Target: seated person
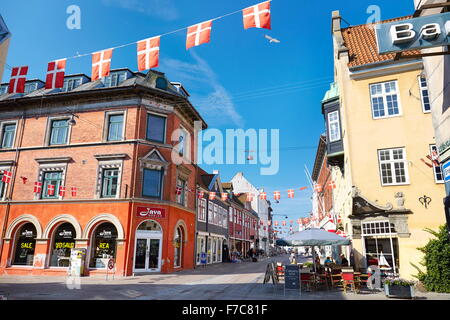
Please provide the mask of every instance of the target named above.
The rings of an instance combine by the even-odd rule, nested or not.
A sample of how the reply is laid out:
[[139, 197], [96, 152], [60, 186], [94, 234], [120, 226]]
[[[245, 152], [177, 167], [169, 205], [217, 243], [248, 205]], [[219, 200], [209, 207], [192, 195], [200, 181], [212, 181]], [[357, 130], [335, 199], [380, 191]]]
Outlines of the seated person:
[[348, 265], [348, 261], [345, 257], [344, 254], [342, 254], [340, 255], [341, 261], [341, 265]]
[[325, 265], [328, 265], [333, 263], [333, 261], [330, 257], [326, 257], [326, 260], [324, 262]]

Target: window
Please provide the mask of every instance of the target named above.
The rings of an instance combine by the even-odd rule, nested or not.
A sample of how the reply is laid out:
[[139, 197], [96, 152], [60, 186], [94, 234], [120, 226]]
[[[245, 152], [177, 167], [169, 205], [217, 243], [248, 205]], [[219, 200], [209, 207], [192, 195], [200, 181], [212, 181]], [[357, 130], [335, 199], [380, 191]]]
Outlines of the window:
[[232, 222], [233, 222], [233, 210], [235, 210], [231, 207], [229, 207], [229, 221]]
[[183, 240], [183, 231], [181, 227], [181, 226], [176, 229], [174, 240], [174, 267], [181, 267], [182, 265], [181, 261], [182, 261]]
[[165, 142], [165, 132], [166, 118], [161, 116], [159, 116], [152, 114], [148, 114], [147, 121], [147, 128], [146, 139], [149, 140], [158, 142], [163, 143]]
[[124, 114], [112, 114], [108, 115], [108, 128], [107, 141], [119, 141], [123, 139], [123, 128]]
[[[440, 164], [436, 163], [433, 160], [433, 170], [436, 184], [437, 183], [444, 183], [444, 177], [442, 167]], [[431, 145], [430, 148], [430, 157], [437, 160], [438, 156], [438, 151], [436, 145]]]
[[339, 116], [339, 111], [336, 111], [328, 113], [328, 120], [329, 134], [330, 142], [333, 142], [341, 139], [340, 131]]
[[15, 252], [13, 262], [14, 265], [23, 265], [32, 266], [33, 264], [34, 255], [36, 240], [37, 233], [34, 224], [30, 223], [27, 223], [21, 227], [16, 237], [17, 239], [15, 248]]
[[392, 81], [388, 82], [370, 85], [371, 102], [372, 106], [372, 113], [374, 119], [379, 118], [395, 116], [400, 114], [398, 98], [397, 81]]
[[208, 223], [213, 223], [213, 218], [214, 220], [213, 213], [213, 208], [214, 204], [210, 201], [208, 201]]
[[107, 87], [118, 86], [119, 84], [127, 79], [127, 73], [126, 71], [123, 71], [119, 72], [113, 72], [108, 76], [103, 78], [103, 83], [105, 87]]
[[420, 77], [419, 75], [418, 79], [421, 96], [423, 111], [424, 113], [428, 113], [431, 112], [431, 106], [429, 97], [429, 93], [428, 88], [427, 81], [425, 77]]
[[158, 77], [156, 80], [155, 87], [163, 90], [167, 90], [168, 83], [167, 83], [166, 79], [162, 77]]
[[177, 193], [177, 203], [182, 204], [180, 205], [185, 205], [186, 189], [186, 181], [181, 179], [177, 179], [177, 186], [179, 189], [179, 191]]
[[92, 242], [91, 253], [90, 268], [105, 268], [105, 266], [101, 259], [115, 259], [116, 255], [116, 249], [117, 229], [112, 223], [106, 222], [101, 224], [96, 228]]
[[71, 91], [80, 85], [81, 85], [82, 79], [80, 78], [72, 78], [70, 79], [65, 79], [64, 82], [62, 90], [62, 92], [66, 92]]
[[113, 169], [103, 169], [102, 176], [102, 184], [101, 197], [104, 198], [109, 198], [116, 197], [118, 189], [119, 170], [120, 169], [117, 168]]
[[27, 94], [31, 92], [36, 90], [37, 88], [37, 83], [27, 83], [29, 84], [25, 84], [24, 90], [24, 94]]
[[10, 123], [8, 124], [4, 124], [2, 130], [2, 148], [12, 148], [13, 146], [14, 139], [16, 127], [16, 124], [14, 123]]
[[184, 156], [187, 151], [186, 146], [187, 148], [187, 139], [188, 135], [185, 129], [180, 128], [179, 145], [178, 143], [179, 153], [180, 156]]
[[161, 198], [162, 180], [163, 175], [163, 171], [159, 170], [149, 169], [144, 169], [143, 174], [143, 190], [142, 192], [143, 196], [157, 198]]
[[408, 178], [407, 162], [404, 148], [398, 148], [396, 149], [387, 149], [378, 151], [380, 166], [380, 170], [382, 182], [382, 185], [394, 185], [405, 184], [409, 183]]
[[206, 199], [199, 199], [198, 212], [198, 220], [201, 221], [205, 222], [206, 220]]
[[58, 198], [59, 194], [59, 188], [61, 184], [62, 178], [62, 171], [50, 171], [48, 172], [44, 172], [43, 176], [43, 180], [41, 198], [46, 199], [54, 199]]
[[51, 123], [50, 146], [51, 145], [67, 144], [68, 134], [69, 128], [68, 119], [60, 119], [58, 120], [52, 120]]
[[4, 173], [4, 171], [2, 170], [0, 170], [0, 200], [2, 200], [4, 198], [6, 189], [6, 183], [2, 181]]
[[219, 220], [218, 216], [219, 214], [218, 209], [219, 209], [218, 205], [214, 204], [214, 217], [213, 224], [218, 225], [218, 220]]
[[0, 95], [2, 95], [8, 93], [8, 85], [2, 85], [4, 86], [0, 86]]
[[55, 231], [52, 249], [50, 262], [50, 266], [61, 267], [68, 267], [70, 259], [71, 249], [75, 247], [75, 230], [71, 223], [63, 223]]

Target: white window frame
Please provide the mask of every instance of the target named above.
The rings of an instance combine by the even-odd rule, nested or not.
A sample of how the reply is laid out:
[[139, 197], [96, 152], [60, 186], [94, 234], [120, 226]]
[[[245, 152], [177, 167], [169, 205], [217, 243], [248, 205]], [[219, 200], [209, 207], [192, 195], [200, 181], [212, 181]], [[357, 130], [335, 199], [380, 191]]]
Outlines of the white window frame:
[[214, 205], [212, 201], [209, 200], [208, 203], [208, 222], [209, 224], [213, 224], [214, 217], [213, 214], [213, 205]]
[[205, 222], [206, 222], [206, 199], [199, 199], [198, 208], [198, 221]]
[[[422, 108], [423, 113], [431, 113], [431, 105], [430, 96], [430, 92], [428, 88], [428, 82], [426, 78], [426, 77], [423, 76], [423, 77], [419, 75], [418, 77], [419, 89], [421, 98]], [[430, 110], [425, 110], [425, 105], [423, 91], [426, 90], [427, 90], [428, 94], [429, 104]], [[421, 78], [425, 79], [426, 84], [425, 88], [423, 85], [422, 87], [422, 83]]]
[[[125, 139], [125, 134], [126, 124], [127, 114], [126, 110], [118, 110], [116, 111], [107, 111], [105, 112], [105, 116], [103, 134], [103, 142], [111, 142], [124, 141]], [[123, 115], [123, 120], [121, 138], [120, 140], [108, 140], [109, 132], [110, 117], [116, 115]]]
[[[396, 117], [402, 116], [402, 110], [400, 96], [400, 92], [398, 82], [397, 80], [390, 80], [392, 81], [387, 81], [378, 83], [370, 84], [369, 87], [369, 91], [371, 107], [372, 118], [375, 119], [380, 119]], [[395, 83], [395, 94], [397, 96], [398, 114], [390, 115], [388, 113], [388, 105], [386, 97], [389, 95], [393, 95], [394, 93], [386, 93], [385, 89], [385, 85], [389, 83]], [[383, 101], [384, 113], [386, 114], [383, 116], [375, 116], [374, 113], [373, 98], [379, 98], [381, 97]], [[381, 85], [382, 91], [382, 93], [373, 95], [372, 92], [372, 87], [377, 86], [377, 85]]]
[[[330, 142], [333, 142], [341, 140], [340, 126], [340, 122], [339, 111], [337, 110], [335, 111], [329, 112], [327, 116], [328, 128], [328, 133], [330, 140]], [[331, 125], [335, 123], [337, 123], [337, 132], [334, 138], [332, 127]], [[337, 119], [332, 121], [330, 120], [330, 116], [336, 114], [337, 118]]]
[[[4, 149], [2, 150], [8, 149], [12, 149], [15, 147], [16, 141], [17, 132], [18, 126], [18, 120], [13, 120], [15, 121], [5, 121], [1, 122], [0, 127], [0, 149]], [[3, 130], [4, 132], [4, 127], [5, 125], [9, 125], [11, 124], [15, 124], [14, 137], [13, 135], [12, 143], [11, 147], [5, 148], [2, 147], [4, 135]]]
[[[409, 180], [409, 174], [408, 165], [409, 163], [407, 159], [406, 149], [403, 146], [398, 148], [393, 148], [381, 149], [377, 150], [379, 165], [380, 181], [382, 186], [407, 185], [410, 183]], [[402, 162], [404, 164], [405, 178], [405, 182], [397, 182], [397, 177], [395, 173], [395, 168], [393, 164]], [[393, 183], [383, 183], [383, 175], [382, 164], [386, 164], [386, 163], [390, 165], [390, 169], [392, 174]], [[403, 158], [402, 160], [396, 159], [394, 161], [393, 152], [396, 150], [402, 150]], [[381, 160], [381, 151], [389, 151], [389, 156], [390, 160]]]
[[[441, 164], [438, 168], [432, 161], [433, 169], [433, 173], [435, 181], [435, 183], [441, 184], [445, 183], [444, 177], [444, 173]], [[437, 145], [433, 144], [429, 146], [430, 156], [432, 156], [432, 151], [435, 151], [437, 154], [438, 152]], [[441, 174], [443, 179], [441, 180], [440, 181], [437, 177], [437, 174], [436, 169], [439, 168], [440, 168]]]
[[71, 140], [72, 126], [68, 124], [68, 129], [66, 143], [62, 144], [50, 144], [51, 140], [52, 132], [52, 122], [54, 121], [65, 120], [69, 121], [71, 117], [70, 115], [66, 116], [49, 117], [47, 120], [47, 126], [44, 144], [44, 146], [51, 147], [56, 147], [60, 146], [69, 145]]
[[[123, 164], [123, 160], [101, 160], [98, 162], [97, 175], [97, 182], [95, 192], [95, 196], [94, 194], [95, 199], [120, 199], [122, 180]], [[102, 197], [103, 173], [105, 169], [118, 169], [118, 173], [117, 192], [114, 197]]]

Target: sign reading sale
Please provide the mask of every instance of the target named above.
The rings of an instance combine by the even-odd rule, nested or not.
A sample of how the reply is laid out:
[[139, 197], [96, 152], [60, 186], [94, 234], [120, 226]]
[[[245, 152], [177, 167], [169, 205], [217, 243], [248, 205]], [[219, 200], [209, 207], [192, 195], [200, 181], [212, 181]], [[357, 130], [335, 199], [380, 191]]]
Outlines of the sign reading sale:
[[165, 218], [165, 213], [166, 209], [162, 208], [142, 207], [137, 207], [137, 216], [142, 217], [164, 218]]

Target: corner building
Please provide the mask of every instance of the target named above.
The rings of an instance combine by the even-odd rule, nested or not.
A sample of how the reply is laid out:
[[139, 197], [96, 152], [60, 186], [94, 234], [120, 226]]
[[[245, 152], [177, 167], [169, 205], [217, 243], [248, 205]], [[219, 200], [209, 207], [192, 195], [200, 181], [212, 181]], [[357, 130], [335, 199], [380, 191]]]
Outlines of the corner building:
[[[67, 273], [71, 248], [86, 248], [84, 276], [106, 272], [107, 258], [115, 261], [115, 274], [125, 276], [150, 272], [168, 273], [194, 267], [195, 220], [195, 184], [196, 168], [187, 160], [195, 159], [194, 136], [194, 121], [200, 121], [203, 129], [207, 126], [188, 99], [188, 94], [179, 83], [170, 83], [163, 73], [151, 71], [147, 74], [133, 72], [127, 69], [112, 70], [110, 76], [93, 82], [85, 75], [66, 75], [64, 89], [47, 90], [42, 88], [23, 94], [4, 94], [0, 96], [0, 122], [1, 130], [0, 169], [1, 175], [11, 175], [10, 183], [1, 182], [0, 225], [2, 229], [0, 253], [0, 274], [47, 275], [62, 275]], [[184, 159], [182, 164], [174, 163], [172, 159]]]

